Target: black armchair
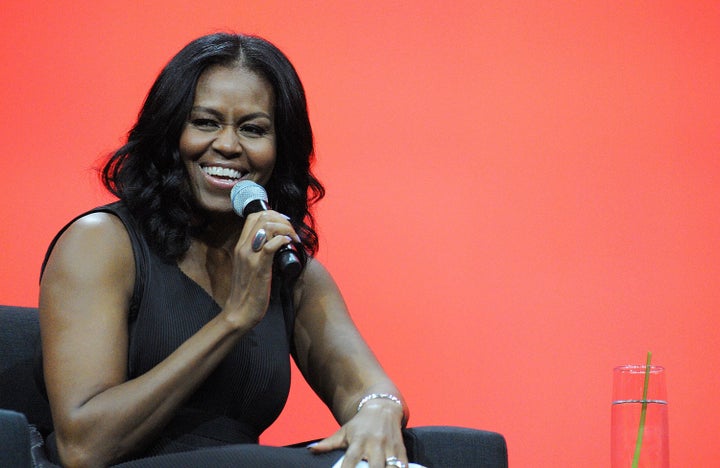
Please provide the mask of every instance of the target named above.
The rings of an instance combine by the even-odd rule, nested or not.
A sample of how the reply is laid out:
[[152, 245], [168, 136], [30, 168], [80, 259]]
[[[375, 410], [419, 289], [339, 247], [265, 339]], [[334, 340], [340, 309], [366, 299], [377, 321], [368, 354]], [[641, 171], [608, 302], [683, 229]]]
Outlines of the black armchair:
[[[52, 432], [52, 423], [49, 405], [37, 389], [34, 377], [34, 365], [36, 345], [39, 338], [38, 309], [0, 305], [0, 467], [31, 467], [50, 468], [58, 466], [49, 461], [44, 450], [43, 437]], [[405, 435], [408, 453], [430, 468], [441, 467], [469, 467], [506, 468], [508, 463], [506, 442], [502, 435], [496, 433], [464, 428], [442, 426], [415, 427]], [[208, 459], [189, 452], [156, 457], [150, 464], [148, 459], [122, 464], [128, 468], [139, 466], [201, 466], [197, 464]], [[243, 466], [242, 460], [235, 460], [233, 466]]]

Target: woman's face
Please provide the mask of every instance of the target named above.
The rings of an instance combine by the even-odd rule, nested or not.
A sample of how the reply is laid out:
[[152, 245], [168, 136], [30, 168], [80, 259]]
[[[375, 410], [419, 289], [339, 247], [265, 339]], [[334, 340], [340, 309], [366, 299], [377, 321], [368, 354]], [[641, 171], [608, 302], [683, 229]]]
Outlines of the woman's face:
[[206, 211], [231, 211], [230, 191], [239, 180], [246, 179], [264, 186], [270, 178], [276, 159], [276, 140], [274, 124], [274, 94], [271, 86], [259, 75], [241, 67], [227, 66], [212, 66], [199, 77], [192, 109], [179, 139], [179, 152], [188, 172], [190, 183], [198, 205]]

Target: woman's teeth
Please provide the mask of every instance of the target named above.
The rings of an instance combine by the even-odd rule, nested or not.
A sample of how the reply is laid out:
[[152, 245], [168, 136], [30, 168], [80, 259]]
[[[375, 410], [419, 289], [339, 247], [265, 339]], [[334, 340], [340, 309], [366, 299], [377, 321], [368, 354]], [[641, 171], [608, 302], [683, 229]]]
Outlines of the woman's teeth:
[[201, 169], [207, 174], [211, 176], [229, 178], [234, 179], [238, 179], [241, 177], [241, 173], [238, 171], [233, 169], [215, 166], [206, 166]]

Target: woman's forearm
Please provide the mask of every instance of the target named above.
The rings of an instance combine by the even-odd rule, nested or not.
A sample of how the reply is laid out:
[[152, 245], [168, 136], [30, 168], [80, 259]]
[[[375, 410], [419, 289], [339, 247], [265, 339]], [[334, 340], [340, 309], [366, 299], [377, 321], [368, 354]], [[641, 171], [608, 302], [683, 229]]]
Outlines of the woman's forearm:
[[102, 391], [59, 418], [60, 424], [56, 424], [58, 452], [66, 466], [103, 466], [122, 459], [146, 446], [157, 432], [170, 420], [178, 406], [193, 393], [237, 342], [245, 331], [228, 322], [222, 314], [210, 322], [157, 366], [141, 376]]

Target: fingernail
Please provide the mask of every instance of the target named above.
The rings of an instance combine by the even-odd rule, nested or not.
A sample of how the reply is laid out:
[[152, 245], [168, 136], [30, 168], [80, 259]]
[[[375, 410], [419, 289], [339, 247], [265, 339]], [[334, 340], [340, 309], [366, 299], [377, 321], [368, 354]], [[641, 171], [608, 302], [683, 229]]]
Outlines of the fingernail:
[[314, 442], [309, 444], [305, 447], [308, 449], [310, 449], [316, 446], [317, 444], [318, 446], [318, 442]]
[[286, 220], [290, 221], [291, 219], [291, 217], [287, 215], [280, 213]]

